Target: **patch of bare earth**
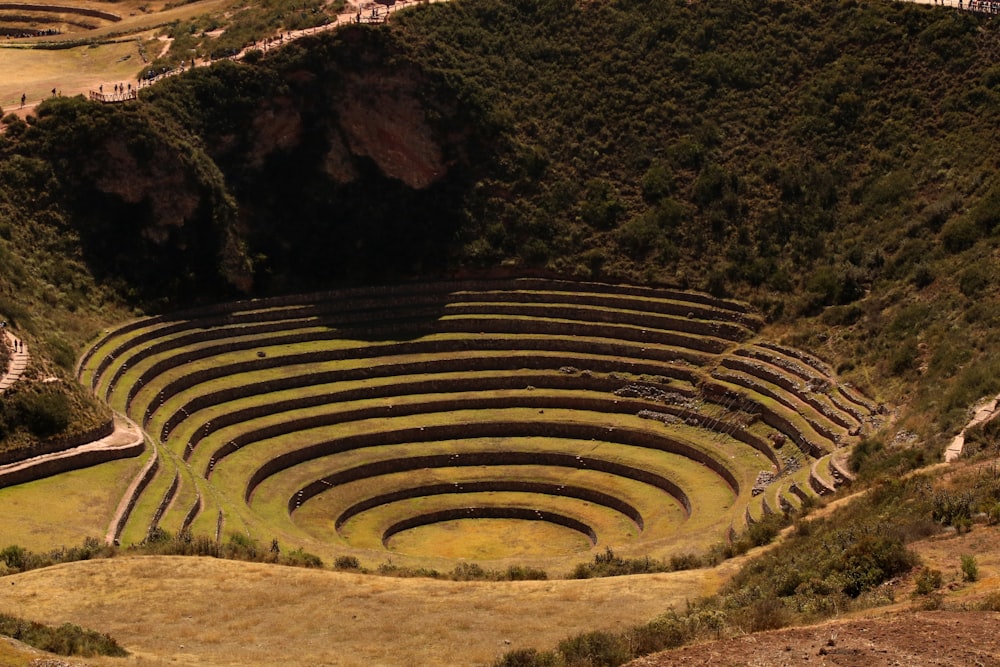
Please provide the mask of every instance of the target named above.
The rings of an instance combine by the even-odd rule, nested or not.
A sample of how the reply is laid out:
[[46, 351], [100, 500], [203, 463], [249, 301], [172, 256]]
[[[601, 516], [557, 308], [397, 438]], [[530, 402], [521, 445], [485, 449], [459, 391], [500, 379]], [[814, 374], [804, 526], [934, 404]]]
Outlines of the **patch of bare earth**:
[[832, 622], [820, 625], [760, 633], [687, 647], [650, 656], [629, 663], [629, 667], [663, 667], [709, 665], [714, 667], [741, 666], [832, 665], [848, 667], [870, 667], [878, 665], [898, 665], [908, 667], [965, 665], [1000, 666], [1000, 614], [991, 612], [922, 611], [902, 613], [888, 617]]

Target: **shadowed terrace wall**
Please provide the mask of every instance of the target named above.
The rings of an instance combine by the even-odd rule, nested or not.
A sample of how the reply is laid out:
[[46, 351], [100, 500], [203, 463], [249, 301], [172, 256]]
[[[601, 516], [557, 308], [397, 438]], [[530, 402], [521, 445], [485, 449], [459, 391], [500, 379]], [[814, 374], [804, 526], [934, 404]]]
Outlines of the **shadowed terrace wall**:
[[[284, 388], [397, 376], [439, 373], [532, 370], [540, 371], [569, 366], [579, 366], [589, 371], [609, 373], [614, 372], [667, 377], [689, 382], [695, 379], [694, 370], [670, 364], [622, 360], [618, 358], [587, 358], [571, 354], [541, 353], [534, 355], [520, 355], [511, 350], [508, 355], [443, 359], [379, 364], [375, 366], [318, 372], [274, 382], [272, 386]], [[144, 426], [148, 425], [152, 414], [168, 400], [182, 391], [212, 380], [239, 374], [284, 367], [292, 363], [301, 364], [338, 361], [336, 351], [323, 351], [252, 360], [195, 371], [172, 381], [159, 390], [145, 410]]]

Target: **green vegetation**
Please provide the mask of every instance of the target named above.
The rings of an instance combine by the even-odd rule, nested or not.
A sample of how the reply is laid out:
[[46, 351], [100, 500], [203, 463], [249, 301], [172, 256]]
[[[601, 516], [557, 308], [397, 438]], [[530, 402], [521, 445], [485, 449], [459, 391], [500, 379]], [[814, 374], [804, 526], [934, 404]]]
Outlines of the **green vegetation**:
[[978, 563], [974, 555], [970, 554], [961, 554], [961, 568], [963, 576], [963, 581], [970, 582], [976, 582], [979, 578], [979, 572]]
[[[969, 403], [997, 390], [994, 273], [988, 259], [996, 243], [994, 205], [1000, 191], [993, 170], [996, 73], [990, 63], [993, 26], [973, 15], [917, 5], [643, 3], [487, 0], [441, 4], [399, 14], [389, 27], [353, 27], [290, 45], [249, 65], [226, 63], [173, 78], [150, 89], [143, 105], [101, 107], [70, 99], [49, 100], [29, 125], [9, 117], [0, 150], [5, 251], [2, 281], [23, 286], [7, 309], [8, 317], [65, 311], [46, 354], [62, 359], [102, 323], [119, 316], [122, 300], [153, 310], [242, 293], [283, 291], [503, 264], [613, 280], [662, 281], [749, 297], [770, 317], [796, 323], [795, 344], [817, 349], [866, 389], [879, 376], [881, 399], [911, 393], [913, 412], [901, 421], [929, 444], [925, 460], [934, 460], [942, 443], [931, 436], [957, 428]], [[343, 102], [389, 71], [402, 77], [371, 94], [369, 115], [388, 99], [414, 100], [407, 113], [389, 113], [401, 134], [427, 138], [417, 163], [439, 153], [446, 164], [428, 184], [415, 186], [389, 174], [378, 158], [360, 158], [339, 143], [354, 111]], [[265, 18], [237, 15], [219, 39], [241, 44], [263, 31], [314, 16], [308, 5], [261, 4]], [[179, 52], [193, 47], [180, 38], [212, 32], [214, 18], [172, 27]], [[288, 123], [282, 144], [266, 134], [256, 111]], [[961, 344], [950, 327], [962, 321]]]
[[[839, 406], [830, 395], [805, 396], [798, 388], [804, 376], [828, 388], [837, 386], [822, 363], [789, 348], [742, 342], [758, 323], [739, 303], [666, 290], [540, 279], [419, 284], [346, 290], [301, 297], [226, 304], [182, 317], [139, 320], [105, 334], [81, 360], [80, 377], [116, 408], [129, 414], [160, 440], [160, 468], [135, 505], [120, 541], [141, 541], [152, 525], [210, 534], [217, 524], [242, 524], [250, 536], [301, 540], [328, 559], [348, 548], [369, 567], [388, 548], [401, 572], [441, 570], [438, 559], [524, 560], [543, 556], [581, 577], [681, 569], [709, 562], [744, 552], [773, 538], [782, 509], [800, 506], [821, 491], [829, 461], [822, 453], [850, 440], [868, 408]], [[756, 503], [751, 534], [708, 553], [732, 526], [742, 526], [758, 475], [776, 464], [781, 473], [767, 507], [780, 514], [762, 518], [763, 502]], [[499, 514], [475, 546], [458, 522], [470, 507]], [[543, 522], [569, 531], [528, 540], [521, 507], [551, 513]], [[404, 544], [389, 544], [403, 518], [418, 520], [402, 529]], [[605, 553], [607, 543], [623, 549], [621, 556]], [[794, 439], [780, 455], [771, 448]], [[577, 566], [581, 556], [595, 561]]]
[[[530, 649], [511, 652], [499, 659], [494, 665], [559, 666], [580, 664], [619, 665], [645, 654], [698, 641], [816, 621], [854, 609], [861, 609], [894, 602], [895, 588], [885, 583], [912, 570], [920, 561], [906, 545], [941, 531], [934, 519], [934, 493], [944, 490], [924, 476], [878, 484], [848, 505], [823, 518], [797, 516], [790, 534], [748, 562], [718, 595], [689, 603], [686, 609], [670, 611], [647, 624], [619, 633], [590, 633], [565, 640], [552, 652]], [[941, 572], [924, 567], [917, 578], [917, 591], [929, 596], [941, 586]], [[997, 486], [995, 475], [988, 487]]]
[[90, 657], [102, 655], [116, 657], [123, 657], [130, 654], [108, 635], [89, 630], [67, 623], [57, 627], [52, 627], [7, 614], [0, 614], [0, 634], [7, 636], [39, 649], [61, 655]]

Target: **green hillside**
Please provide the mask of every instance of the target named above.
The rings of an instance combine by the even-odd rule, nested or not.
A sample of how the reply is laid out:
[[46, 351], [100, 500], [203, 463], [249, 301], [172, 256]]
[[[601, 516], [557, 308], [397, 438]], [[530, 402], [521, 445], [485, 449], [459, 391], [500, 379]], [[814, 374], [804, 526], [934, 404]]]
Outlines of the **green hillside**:
[[40, 355], [67, 369], [76, 350], [104, 324], [124, 318], [130, 308], [150, 312], [245, 294], [266, 294], [497, 269], [682, 286], [750, 299], [792, 343], [817, 351], [868, 393], [902, 408], [900, 426], [927, 437], [932, 459], [975, 399], [1000, 389], [993, 352], [996, 272], [993, 261], [1000, 183], [996, 170], [996, 23], [967, 13], [914, 5], [817, 2], [675, 3], [476, 0], [435, 5], [396, 15], [391, 25], [354, 27], [297, 42], [270, 54], [175, 76], [148, 90], [142, 103], [104, 107], [76, 98], [47, 101], [27, 124], [9, 115], [0, 148], [3, 261], [0, 265], [1, 310], [38, 341]]

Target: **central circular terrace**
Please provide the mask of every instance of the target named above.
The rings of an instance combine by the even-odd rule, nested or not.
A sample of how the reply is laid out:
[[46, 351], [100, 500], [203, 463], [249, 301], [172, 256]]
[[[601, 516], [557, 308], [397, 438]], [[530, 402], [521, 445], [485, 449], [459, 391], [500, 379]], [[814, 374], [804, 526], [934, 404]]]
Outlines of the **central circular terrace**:
[[[829, 493], [848, 477], [837, 451], [861, 433], [874, 408], [862, 395], [836, 382], [826, 364], [809, 354], [758, 340], [761, 320], [746, 304], [673, 290], [537, 279], [403, 285], [240, 302], [132, 322], [103, 335], [81, 359], [78, 376], [113, 407], [140, 422], [155, 442], [153, 456], [129, 510], [115, 531], [123, 541], [139, 541], [153, 528], [215, 535], [241, 530], [265, 541], [273, 537], [327, 555], [353, 554], [364, 561], [445, 562], [453, 555], [455, 540], [478, 531], [492, 534], [496, 546], [485, 558], [498, 561], [528, 555], [543, 566], [587, 558], [610, 547], [623, 554], [665, 556], [704, 549], [770, 512], [791, 510], [811, 495]], [[544, 526], [554, 538], [523, 552], [502, 547], [522, 541], [532, 525]]]

